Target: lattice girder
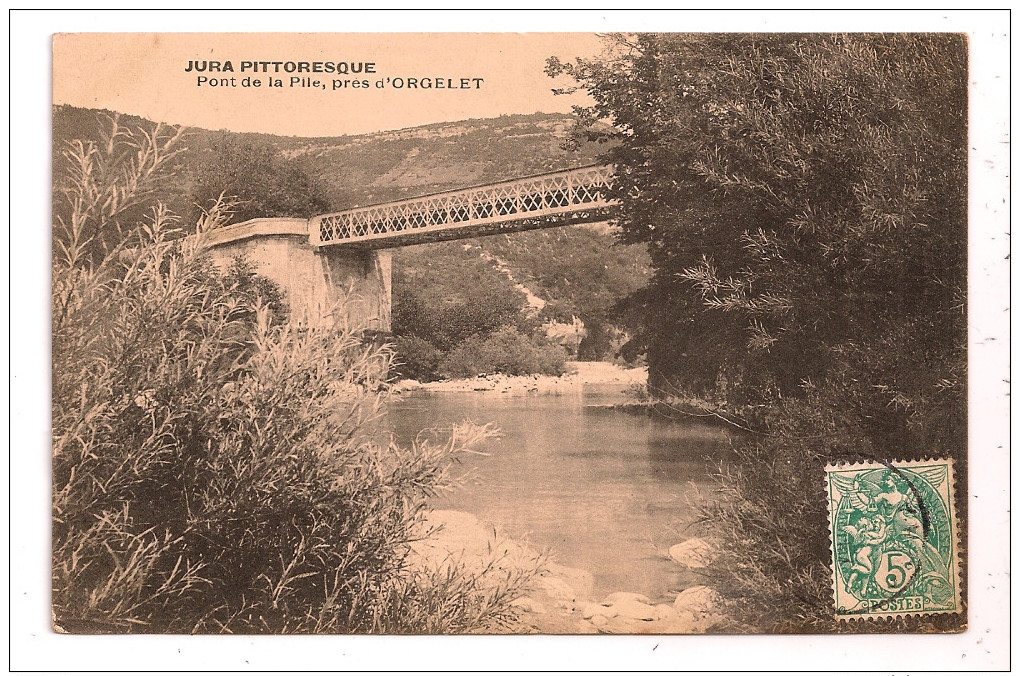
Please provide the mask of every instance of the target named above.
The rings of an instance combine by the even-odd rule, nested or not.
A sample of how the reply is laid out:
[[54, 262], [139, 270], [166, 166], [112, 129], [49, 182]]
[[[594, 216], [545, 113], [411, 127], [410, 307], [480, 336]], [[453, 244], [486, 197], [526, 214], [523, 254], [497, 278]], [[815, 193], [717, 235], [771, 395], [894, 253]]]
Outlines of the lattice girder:
[[[314, 217], [309, 225], [311, 243], [315, 246], [323, 246], [358, 243], [384, 247], [386, 239], [408, 240], [414, 232], [425, 234], [464, 228], [466, 237], [479, 228], [498, 226], [512, 227], [516, 221], [528, 227], [551, 227], [556, 224], [556, 217], [562, 215], [564, 223], [583, 219], [585, 212], [602, 212], [612, 204], [604, 198], [612, 180], [612, 167], [597, 165], [534, 176], [482, 186], [343, 211]], [[454, 233], [442, 232], [444, 239], [454, 238]]]

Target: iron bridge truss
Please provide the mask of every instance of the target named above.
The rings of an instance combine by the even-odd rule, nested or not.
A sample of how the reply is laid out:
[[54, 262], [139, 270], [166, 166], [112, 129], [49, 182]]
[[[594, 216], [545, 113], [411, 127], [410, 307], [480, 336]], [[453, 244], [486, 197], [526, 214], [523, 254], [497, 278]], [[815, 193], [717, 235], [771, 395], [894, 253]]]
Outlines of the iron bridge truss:
[[385, 248], [437, 241], [606, 220], [609, 207], [613, 204], [604, 197], [613, 180], [610, 166], [596, 165], [543, 174], [476, 187], [445, 192], [317, 216], [310, 220], [309, 229], [311, 244], [316, 247], [346, 245], [374, 248]]

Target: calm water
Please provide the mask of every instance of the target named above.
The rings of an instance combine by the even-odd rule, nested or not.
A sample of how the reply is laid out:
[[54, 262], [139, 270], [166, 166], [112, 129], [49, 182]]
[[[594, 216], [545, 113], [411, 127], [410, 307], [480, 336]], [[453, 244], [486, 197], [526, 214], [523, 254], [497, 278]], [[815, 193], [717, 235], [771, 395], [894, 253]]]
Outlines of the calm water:
[[586, 386], [584, 391], [566, 395], [501, 396], [493, 393], [419, 393], [391, 403], [387, 421], [399, 443], [409, 443], [422, 429], [447, 428], [459, 422], [496, 423], [503, 435], [478, 448], [489, 455], [465, 455], [457, 472], [464, 477], [464, 486], [434, 503], [437, 508], [463, 510], [498, 525], [508, 536], [525, 538], [534, 548], [549, 550], [559, 564], [588, 570], [594, 574], [596, 599], [614, 591], [636, 591], [654, 598], [667, 598], [668, 592], [690, 584], [679, 567], [664, 558], [668, 547], [692, 535], [687, 529], [694, 517], [694, 505], [712, 489], [707, 474], [729, 446], [724, 432], [709, 426], [676, 423], [591, 406], [624, 400], [618, 386]]

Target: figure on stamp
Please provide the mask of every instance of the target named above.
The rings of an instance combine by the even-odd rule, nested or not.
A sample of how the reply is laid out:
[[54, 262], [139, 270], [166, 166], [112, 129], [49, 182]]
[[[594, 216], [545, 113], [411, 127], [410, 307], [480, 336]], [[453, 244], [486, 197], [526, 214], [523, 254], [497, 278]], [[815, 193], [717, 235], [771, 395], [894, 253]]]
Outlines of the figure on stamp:
[[842, 527], [843, 531], [849, 534], [858, 548], [854, 557], [856, 562], [851, 566], [852, 572], [846, 583], [846, 589], [850, 592], [865, 592], [874, 572], [877, 561], [882, 552], [881, 546], [887, 537], [887, 526], [886, 519], [879, 513], [872, 518], [863, 516], [858, 519], [856, 527], [848, 525]]

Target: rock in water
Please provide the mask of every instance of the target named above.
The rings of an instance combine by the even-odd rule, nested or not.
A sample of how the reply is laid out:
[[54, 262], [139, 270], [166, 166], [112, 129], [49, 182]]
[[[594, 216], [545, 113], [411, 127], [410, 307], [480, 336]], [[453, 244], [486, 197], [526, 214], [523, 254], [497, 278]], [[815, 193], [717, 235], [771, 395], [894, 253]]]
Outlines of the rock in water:
[[594, 577], [592, 573], [582, 569], [572, 568], [551, 562], [546, 565], [548, 571], [551, 576], [557, 578], [570, 586], [574, 593], [575, 598], [588, 598], [592, 593], [594, 585]]
[[717, 592], [706, 586], [695, 586], [682, 591], [676, 598], [673, 606], [678, 613], [692, 613], [696, 616], [712, 613], [721, 604], [721, 598]]
[[654, 607], [648, 604], [639, 602], [635, 600], [629, 600], [616, 603], [611, 608], [620, 615], [619, 616], [627, 619], [645, 621], [652, 621], [656, 619], [656, 611]]
[[603, 601], [603, 605], [614, 605], [623, 602], [635, 602], [643, 604], [650, 604], [651, 602], [649, 598], [642, 594], [631, 592], [615, 592], [608, 595]]
[[716, 551], [712, 544], [700, 538], [692, 538], [669, 548], [669, 557], [674, 561], [690, 568], [704, 568], [711, 564], [715, 556]]

